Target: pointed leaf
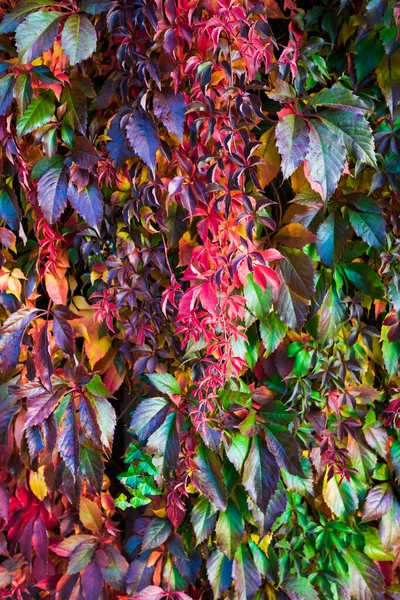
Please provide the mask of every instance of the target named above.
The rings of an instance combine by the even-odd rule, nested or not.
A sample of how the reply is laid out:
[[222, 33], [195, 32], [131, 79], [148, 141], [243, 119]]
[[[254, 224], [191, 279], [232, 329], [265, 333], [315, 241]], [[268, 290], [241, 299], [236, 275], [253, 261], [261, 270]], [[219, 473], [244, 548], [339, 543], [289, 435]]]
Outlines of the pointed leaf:
[[191, 523], [195, 532], [197, 545], [199, 544], [207, 538], [214, 530], [216, 518], [215, 509], [207, 498], [200, 496], [197, 500], [192, 509], [190, 516]]
[[297, 168], [306, 157], [308, 151], [309, 141], [309, 137], [306, 123], [299, 115], [289, 114], [284, 117], [276, 124], [275, 135], [278, 150], [282, 158], [282, 163], [281, 165], [283, 176], [286, 180]]
[[225, 511], [227, 504], [227, 494], [220, 461], [216, 455], [203, 444], [199, 443], [194, 461], [197, 467], [192, 474], [192, 484], [219, 510]]
[[58, 450], [66, 465], [74, 476], [77, 474], [80, 461], [80, 455], [79, 432], [76, 414], [75, 404], [73, 400], [70, 400], [67, 405], [60, 426], [60, 431], [58, 439]]
[[67, 192], [68, 198], [71, 205], [86, 222], [92, 227], [99, 228], [101, 224], [103, 216], [103, 209], [104, 203], [102, 193], [98, 185], [93, 183], [79, 191], [77, 187], [70, 181]]
[[326, 503], [333, 513], [340, 518], [345, 517], [356, 510], [358, 506], [358, 498], [353, 484], [345, 479], [344, 479], [339, 486], [339, 479], [338, 475], [334, 475], [329, 481], [325, 476], [323, 487], [323, 496]]
[[3, 76], [0, 80], [0, 116], [5, 114], [10, 107], [13, 98], [14, 84], [14, 74], [10, 74]]
[[301, 477], [305, 477], [304, 471], [300, 462], [300, 449], [298, 444], [292, 433], [284, 426], [269, 424], [265, 426], [267, 446], [269, 450], [274, 456], [280, 468], [282, 468], [292, 475]]
[[340, 136], [349, 154], [357, 160], [376, 168], [377, 168], [373, 137], [370, 125], [363, 115], [354, 113], [349, 111], [341, 111], [332, 109], [319, 114], [325, 123], [329, 125], [331, 132], [332, 140], [338, 139], [335, 136]]
[[332, 108], [345, 109], [357, 113], [363, 113], [368, 111], [368, 107], [361, 99], [356, 96], [349, 90], [338, 85], [334, 85], [333, 87], [321, 91], [313, 95], [310, 100], [310, 105], [314, 107], [321, 106], [334, 107]]
[[61, 13], [50, 11], [41, 11], [29, 14], [25, 20], [17, 27], [15, 39], [20, 61], [23, 63], [31, 63], [45, 51], [49, 50], [57, 37], [59, 21]]
[[277, 488], [280, 475], [278, 466], [274, 456], [270, 453], [264, 440], [258, 435], [253, 438], [251, 448], [248, 456], [245, 462], [242, 481], [243, 485], [252, 499], [262, 512], [266, 511], [270, 500]]
[[240, 543], [244, 533], [244, 521], [241, 513], [232, 499], [228, 499], [227, 509], [223, 512], [220, 511], [215, 531], [217, 544], [222, 551], [231, 559]]
[[183, 93], [179, 92], [178, 94], [168, 93], [162, 93], [158, 91], [154, 91], [153, 104], [154, 113], [163, 123], [169, 132], [177, 136], [182, 143], [184, 126], [185, 120], [185, 112], [186, 104]]
[[37, 98], [32, 101], [26, 110], [17, 120], [17, 134], [19, 138], [31, 132], [45, 124], [51, 120], [55, 109], [54, 95], [52, 91], [47, 91], [40, 94]]
[[384, 581], [382, 573], [377, 565], [370, 559], [358, 551], [353, 550], [346, 555], [349, 567], [350, 579], [350, 590], [352, 597], [356, 600], [383, 600], [384, 596]]
[[238, 600], [251, 600], [258, 590], [261, 585], [261, 576], [255, 565], [248, 548], [243, 544], [241, 544], [235, 554], [232, 571], [233, 576], [235, 583], [235, 587], [238, 598]]
[[53, 224], [58, 220], [66, 207], [67, 203], [67, 197], [68, 181], [66, 168], [62, 165], [55, 165], [49, 169], [39, 180], [38, 185], [38, 200], [44, 216], [48, 223]]
[[170, 406], [168, 402], [164, 398], [158, 397], [153, 398], [148, 398], [142, 401], [136, 409], [133, 414], [129, 429], [138, 437], [139, 441], [144, 441], [163, 423], [169, 410]]
[[316, 245], [318, 254], [326, 265], [333, 268], [334, 266], [340, 258], [344, 250], [346, 242], [349, 236], [349, 228], [347, 223], [341, 215], [340, 211], [337, 210], [332, 212], [320, 226], [317, 233], [319, 240]]
[[90, 57], [96, 51], [97, 37], [95, 28], [86, 16], [79, 13], [76, 13], [69, 16], [65, 22], [61, 38], [62, 47], [72, 66]]
[[232, 561], [227, 558], [223, 552], [217, 550], [210, 554], [207, 560], [207, 573], [213, 592], [215, 599], [219, 599], [230, 586], [232, 582]]
[[156, 518], [151, 521], [146, 530], [142, 543], [142, 551], [155, 548], [163, 544], [167, 540], [171, 533], [173, 528], [171, 522], [167, 519], [160, 519]]
[[151, 168], [154, 174], [156, 159], [156, 153], [160, 145], [157, 127], [152, 119], [146, 114], [135, 110], [130, 116], [126, 128], [127, 137], [131, 147], [147, 166]]
[[372, 247], [380, 249], [385, 245], [386, 238], [385, 233], [385, 222], [382, 215], [364, 212], [360, 212], [350, 209], [349, 210], [349, 216], [350, 222], [356, 234]]

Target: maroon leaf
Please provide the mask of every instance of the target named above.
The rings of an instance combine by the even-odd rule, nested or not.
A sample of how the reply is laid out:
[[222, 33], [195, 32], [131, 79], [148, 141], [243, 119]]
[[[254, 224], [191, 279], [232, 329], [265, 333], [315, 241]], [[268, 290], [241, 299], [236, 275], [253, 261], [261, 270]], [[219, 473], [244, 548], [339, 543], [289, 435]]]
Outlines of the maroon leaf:
[[50, 377], [54, 370], [49, 352], [48, 329], [48, 323], [46, 322], [40, 330], [33, 349], [33, 353], [34, 361], [37, 373], [44, 386], [48, 389], [52, 388]]
[[46, 419], [50, 416], [57, 406], [66, 389], [65, 387], [59, 387], [54, 392], [46, 391], [30, 398], [29, 398], [27, 406], [27, 412], [25, 418], [25, 427], [29, 427], [41, 424]]
[[17, 366], [19, 358], [21, 342], [27, 325], [36, 317], [37, 309], [31, 308], [23, 308], [12, 314], [4, 323], [0, 330], [0, 373], [3, 377], [7, 375]]
[[57, 345], [62, 351], [66, 356], [72, 359], [74, 355], [75, 349], [74, 335], [74, 331], [71, 325], [59, 311], [53, 311], [54, 319], [53, 324], [53, 328], [54, 340]]
[[74, 162], [80, 167], [84, 169], [88, 169], [96, 164], [101, 158], [93, 146], [87, 138], [87, 137], [80, 135], [75, 137], [73, 149], [71, 153], [71, 157]]
[[48, 533], [43, 521], [40, 516], [35, 519], [33, 526], [32, 537], [32, 544], [33, 548], [43, 564], [47, 565], [48, 555]]
[[81, 576], [81, 583], [85, 599], [86, 600], [99, 600], [104, 584], [102, 573], [100, 568], [96, 560], [92, 560], [83, 570]]

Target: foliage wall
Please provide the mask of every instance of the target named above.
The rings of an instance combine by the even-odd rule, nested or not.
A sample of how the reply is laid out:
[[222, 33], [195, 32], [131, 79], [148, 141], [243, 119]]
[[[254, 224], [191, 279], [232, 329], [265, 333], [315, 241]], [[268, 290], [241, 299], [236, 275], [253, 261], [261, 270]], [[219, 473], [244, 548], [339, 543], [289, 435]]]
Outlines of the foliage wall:
[[[400, 370], [400, 198], [400, 73], [399, 6], [387, 0], [319, 0], [314, 3], [267, 0], [26, 0], [0, 2], [0, 172], [0, 598], [75, 600], [201, 600], [224, 598], [240, 600], [379, 600], [400, 598], [399, 571], [400, 535], [400, 438]], [[122, 422], [130, 412], [130, 445], [124, 448]]]

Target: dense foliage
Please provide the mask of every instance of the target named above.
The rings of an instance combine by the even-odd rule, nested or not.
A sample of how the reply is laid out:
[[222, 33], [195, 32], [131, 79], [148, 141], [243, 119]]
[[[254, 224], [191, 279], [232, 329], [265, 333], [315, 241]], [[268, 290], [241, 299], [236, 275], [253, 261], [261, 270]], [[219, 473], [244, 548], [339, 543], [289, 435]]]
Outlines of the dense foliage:
[[[271, 0], [14, 0], [0, 2], [0, 220], [0, 556], [0, 598], [179, 600], [231, 598], [238, 600], [379, 600], [400, 598], [400, 436], [400, 237], [400, 71], [399, 6], [388, 0], [322, 0], [313, 4]], [[115, 430], [130, 411], [130, 440], [118, 477]]]

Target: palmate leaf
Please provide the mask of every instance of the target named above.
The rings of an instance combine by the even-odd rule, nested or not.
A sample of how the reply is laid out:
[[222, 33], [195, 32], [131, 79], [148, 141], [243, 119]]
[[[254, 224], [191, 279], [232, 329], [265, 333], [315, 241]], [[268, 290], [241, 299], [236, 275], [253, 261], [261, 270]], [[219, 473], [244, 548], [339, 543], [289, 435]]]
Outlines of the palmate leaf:
[[72, 66], [90, 57], [96, 51], [97, 37], [95, 28], [86, 16], [78, 13], [75, 13], [67, 18], [62, 32], [61, 41], [63, 49], [70, 61]]
[[61, 13], [51, 11], [30, 13], [25, 20], [17, 27], [15, 38], [20, 61], [23, 63], [30, 63], [51, 47], [56, 39], [58, 31], [59, 20]]
[[309, 148], [306, 158], [312, 180], [321, 185], [323, 198], [326, 202], [336, 189], [344, 169], [346, 157], [345, 147], [341, 136], [337, 136], [331, 127], [330, 127], [322, 121], [314, 119], [308, 121], [309, 127]]
[[321, 305], [318, 332], [320, 340], [324, 343], [328, 340], [334, 338], [340, 327], [345, 321], [347, 313], [346, 305], [341, 300], [336, 292], [336, 288], [332, 285], [328, 289]]
[[306, 157], [308, 151], [309, 141], [307, 126], [303, 118], [297, 115], [290, 114], [284, 117], [277, 123], [275, 131], [275, 136], [278, 150], [282, 158], [282, 162], [281, 166], [283, 175], [286, 180], [297, 168]]
[[310, 105], [314, 107], [323, 106], [345, 110], [344, 109], [357, 113], [364, 113], [368, 111], [368, 107], [361, 99], [356, 96], [349, 90], [338, 85], [335, 85], [330, 88], [325, 89], [313, 95], [310, 100]]
[[18, 137], [28, 134], [50, 121], [54, 113], [55, 107], [54, 95], [52, 91], [46, 91], [41, 93], [38, 97], [32, 101], [24, 113], [17, 119], [17, 133]]

